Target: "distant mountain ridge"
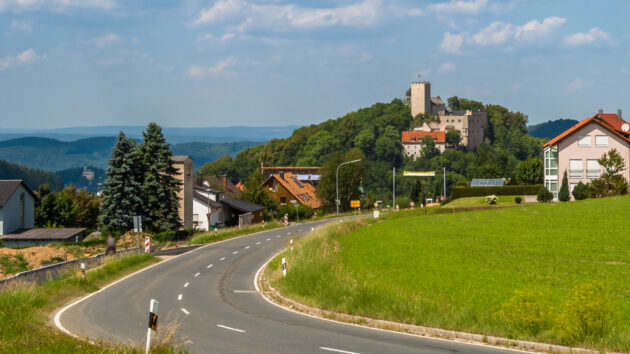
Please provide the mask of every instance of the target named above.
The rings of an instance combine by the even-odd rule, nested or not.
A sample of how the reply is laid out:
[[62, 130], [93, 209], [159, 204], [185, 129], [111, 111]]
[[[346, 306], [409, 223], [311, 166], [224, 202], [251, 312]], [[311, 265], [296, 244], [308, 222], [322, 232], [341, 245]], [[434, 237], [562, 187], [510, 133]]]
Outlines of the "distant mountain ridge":
[[573, 126], [580, 122], [572, 119], [559, 119], [557, 120], [550, 120], [550, 121], [534, 125], [528, 127], [528, 131], [529, 135], [533, 137], [540, 138], [552, 139]]

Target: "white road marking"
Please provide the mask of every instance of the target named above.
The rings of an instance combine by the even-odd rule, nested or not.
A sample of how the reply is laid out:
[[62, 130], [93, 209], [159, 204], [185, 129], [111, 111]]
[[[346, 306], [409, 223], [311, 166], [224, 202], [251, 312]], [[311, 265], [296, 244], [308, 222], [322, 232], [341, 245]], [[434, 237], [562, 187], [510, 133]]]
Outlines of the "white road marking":
[[277, 238], [278, 238], [281, 236], [279, 235], [274, 236]]
[[213, 265], [214, 264], [209, 264], [207, 267], [208, 269], [212, 267]]
[[[287, 235], [291, 235], [291, 232], [288, 232]], [[278, 237], [280, 236], [275, 236]]]
[[190, 315], [190, 312], [185, 309], [186, 308], [181, 308], [181, 311], [185, 313], [186, 315]]
[[300, 229], [299, 228], [298, 232], [302, 232], [304, 230]]
[[232, 292], [237, 293], [259, 293], [255, 290], [235, 290]]
[[235, 254], [236, 254], [240, 251], [236, 251], [234, 252], [232, 253]]
[[220, 261], [225, 260], [226, 257], [222, 257], [220, 260]]
[[195, 274], [194, 277], [197, 277], [201, 274], [199, 272]]
[[249, 245], [244, 248], [247, 249], [251, 247]]
[[347, 351], [332, 348], [324, 347], [320, 347], [320, 349], [328, 351], [341, 353], [350, 354], [359, 354], [359, 353]]
[[188, 288], [189, 282], [186, 282], [184, 285], [185, 289], [187, 286]]
[[178, 297], [178, 301], [181, 301], [182, 299], [182, 294], [179, 294]]
[[217, 328], [218, 327], [242, 333], [247, 332], [244, 330], [238, 329], [226, 326], [219, 324], [217, 324]]
[[257, 245], [261, 243], [260, 241], [255, 243], [257, 244]]
[[270, 241], [272, 239], [268, 238], [267, 237], [266, 241]]

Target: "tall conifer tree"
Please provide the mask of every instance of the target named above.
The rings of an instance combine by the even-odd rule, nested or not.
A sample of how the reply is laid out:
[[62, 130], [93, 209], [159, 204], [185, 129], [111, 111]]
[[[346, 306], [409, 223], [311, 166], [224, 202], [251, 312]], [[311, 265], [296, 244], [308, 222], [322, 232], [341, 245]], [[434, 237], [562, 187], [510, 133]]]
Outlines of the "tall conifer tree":
[[104, 183], [102, 198], [102, 211], [101, 222], [104, 227], [112, 232], [119, 233], [125, 232], [133, 227], [133, 216], [139, 214], [142, 203], [142, 182], [138, 177], [142, 175], [138, 172], [143, 167], [140, 162], [136, 145], [132, 139], [126, 137], [124, 133], [120, 132], [118, 138], [112, 152], [107, 171], [107, 178]]
[[172, 157], [173, 155], [159, 125], [151, 122], [143, 134], [143, 143], [139, 146], [139, 150], [144, 173], [143, 186], [143, 223], [152, 231], [161, 231], [172, 230], [181, 227], [181, 222], [178, 215], [179, 203], [177, 193], [180, 189], [181, 182], [175, 176], [179, 174], [173, 166]]

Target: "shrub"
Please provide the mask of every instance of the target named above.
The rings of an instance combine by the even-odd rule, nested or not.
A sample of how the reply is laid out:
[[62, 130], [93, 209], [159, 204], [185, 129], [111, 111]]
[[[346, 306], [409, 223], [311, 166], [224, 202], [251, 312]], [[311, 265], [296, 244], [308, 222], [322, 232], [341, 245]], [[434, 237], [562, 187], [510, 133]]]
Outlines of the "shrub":
[[575, 200], [582, 200], [587, 198], [589, 194], [589, 187], [580, 181], [577, 186], [574, 187], [573, 194]]
[[565, 169], [563, 176], [561, 184], [561, 187], [558, 194], [558, 200], [562, 202], [566, 202], [570, 200], [570, 196], [568, 182], [567, 173]]
[[535, 334], [547, 328], [550, 324], [551, 304], [548, 300], [546, 294], [542, 291], [534, 289], [522, 290], [516, 289], [513, 296], [504, 304], [499, 312], [500, 316], [512, 324], [516, 328]]
[[610, 297], [602, 283], [589, 283], [578, 286], [572, 290], [569, 298], [565, 303], [556, 321], [556, 331], [561, 335], [563, 340], [566, 344], [570, 344], [592, 335], [599, 336], [603, 336], [610, 326], [611, 312]]
[[486, 196], [486, 202], [491, 205], [497, 204], [498, 199], [496, 195], [488, 195], [490, 196]]
[[[296, 210], [294, 204], [288, 204], [286, 205], [282, 205], [278, 207], [277, 211], [277, 215], [283, 220], [284, 214], [288, 214], [290, 220], [296, 220]], [[298, 213], [300, 220], [311, 218], [313, 214], [313, 209], [307, 205], [299, 204], [298, 207]]]
[[553, 194], [549, 191], [543, 186], [542, 186], [538, 189], [537, 196], [537, 201], [540, 202], [549, 202], [553, 200]]
[[457, 186], [452, 189], [451, 195], [454, 199], [466, 197], [472, 197], [492, 195], [536, 195], [538, 190], [542, 185], [507, 185], [509, 186], [495, 187], [463, 187]]
[[522, 201], [522, 197], [518, 196], [514, 198], [514, 200], [516, 204], [520, 204]]
[[153, 235], [153, 240], [159, 243], [163, 243], [167, 241], [171, 241], [175, 239], [176, 232], [174, 231], [166, 231], [164, 232], [158, 233]]

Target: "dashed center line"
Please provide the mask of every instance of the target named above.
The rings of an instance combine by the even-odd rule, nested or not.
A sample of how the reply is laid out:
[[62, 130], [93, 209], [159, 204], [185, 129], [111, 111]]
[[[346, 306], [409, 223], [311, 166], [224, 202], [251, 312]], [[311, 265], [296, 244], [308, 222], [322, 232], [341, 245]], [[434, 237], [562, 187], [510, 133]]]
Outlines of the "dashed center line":
[[302, 232], [304, 230], [300, 229], [299, 228], [298, 232]]
[[234, 252], [232, 253], [235, 254], [236, 254], [240, 251], [236, 251]]
[[189, 282], [186, 282], [184, 285], [185, 289], [187, 286], [188, 288]]
[[207, 267], [208, 269], [212, 267], [213, 265], [214, 264], [209, 264]]
[[266, 241], [270, 241], [272, 239], [268, 238], [267, 237]]
[[245, 247], [245, 249], [249, 249], [251, 247], [249, 245]]
[[277, 238], [278, 238], [281, 236], [279, 235], [274, 236]]
[[199, 272], [195, 274], [194, 277], [197, 277], [201, 274]]
[[255, 243], [257, 244], [257, 245], [261, 243], [260, 241]]
[[220, 261], [225, 260], [226, 257], [222, 257], [220, 260]]
[[[287, 235], [291, 235], [291, 232], [288, 232]], [[276, 237], [278, 237], [277, 235]]]
[[338, 349], [331, 348], [325, 347], [320, 347], [320, 349], [328, 351], [336, 352], [340, 353], [351, 354], [359, 354], [359, 353], [347, 351], [342, 350]]
[[229, 330], [238, 332], [243, 333], [247, 331], [243, 330], [226, 326], [225, 325], [217, 324], [217, 327], [223, 328]]
[[178, 301], [181, 301], [182, 299], [182, 294], [179, 294], [178, 297]]
[[186, 308], [181, 308], [181, 311], [185, 313], [186, 315], [190, 315], [190, 312], [185, 309]]

